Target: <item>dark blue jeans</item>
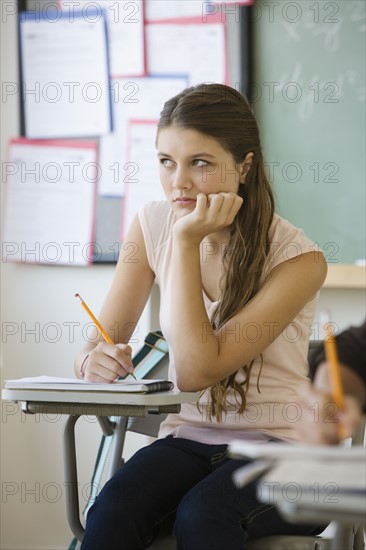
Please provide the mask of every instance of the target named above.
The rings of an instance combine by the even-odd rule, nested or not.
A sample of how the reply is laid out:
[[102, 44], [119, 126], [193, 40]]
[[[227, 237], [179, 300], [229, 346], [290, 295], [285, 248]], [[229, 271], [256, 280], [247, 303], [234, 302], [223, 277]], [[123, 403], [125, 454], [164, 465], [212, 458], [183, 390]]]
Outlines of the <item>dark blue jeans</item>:
[[232, 473], [247, 461], [227, 458], [227, 445], [207, 445], [184, 439], [168, 437], [141, 449], [107, 482], [89, 512], [82, 550], [141, 550], [147, 548], [158, 534], [161, 524], [171, 516], [174, 520], [172, 524], [178, 550], [244, 550], [246, 540], [272, 535], [287, 534], [301, 535], [319, 533], [321, 529], [306, 525], [293, 525], [283, 521], [272, 504], [261, 504], [257, 499], [255, 482], [239, 490], [232, 481]]

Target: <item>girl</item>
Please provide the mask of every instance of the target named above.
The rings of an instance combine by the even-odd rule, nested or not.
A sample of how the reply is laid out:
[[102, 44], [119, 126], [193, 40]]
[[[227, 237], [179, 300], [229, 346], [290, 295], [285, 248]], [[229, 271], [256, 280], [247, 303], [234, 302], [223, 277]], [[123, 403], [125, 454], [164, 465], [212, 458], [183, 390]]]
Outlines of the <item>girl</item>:
[[245, 462], [227, 458], [227, 445], [233, 439], [292, 441], [296, 436], [295, 428], [299, 413], [296, 396], [307, 380], [307, 350], [317, 294], [327, 274], [324, 258], [304, 233], [274, 213], [274, 200], [265, 171], [257, 123], [244, 97], [232, 88], [217, 84], [203, 84], [185, 90], [165, 103], [158, 126], [156, 143], [161, 181], [167, 201], [146, 204], [132, 224], [125, 241], [134, 243], [136, 254], [132, 263], [122, 249], [114, 279], [100, 315], [102, 326], [119, 328], [116, 346], [101, 341], [87, 345], [76, 362], [76, 374], [94, 382], [109, 382], [132, 371], [131, 352], [128, 342], [142, 312], [155, 279], [159, 286], [161, 295], [160, 318], [161, 328], [169, 344], [170, 378], [181, 391], [201, 391], [199, 404], [183, 405], [180, 414], [170, 414], [161, 426], [158, 440], [137, 452], [105, 486], [89, 513], [82, 549], [135, 550], [147, 548], [156, 535], [162, 521], [170, 515], [174, 518], [173, 532], [179, 550], [243, 550], [246, 540], [276, 534], [302, 534], [315, 532], [310, 526], [285, 524], [272, 505], [262, 505], [256, 500], [254, 483], [240, 490], [232, 483], [232, 472]]

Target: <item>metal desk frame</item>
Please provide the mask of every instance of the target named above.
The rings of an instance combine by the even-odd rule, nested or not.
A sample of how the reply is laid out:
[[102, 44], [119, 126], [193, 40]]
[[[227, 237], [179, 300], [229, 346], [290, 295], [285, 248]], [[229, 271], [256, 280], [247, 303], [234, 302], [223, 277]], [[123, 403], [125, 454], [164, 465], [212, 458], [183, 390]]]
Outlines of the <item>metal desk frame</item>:
[[[21, 403], [22, 411], [27, 414], [38, 414], [55, 412], [66, 416], [63, 433], [63, 449], [66, 507], [67, 518], [71, 531], [78, 540], [82, 541], [84, 534], [84, 528], [80, 520], [80, 514], [75, 434], [75, 427], [78, 420], [81, 416], [90, 415], [96, 416], [104, 435], [113, 437], [108, 475], [108, 479], [117, 471], [121, 464], [122, 452], [129, 418], [134, 417], [142, 418], [151, 415], [173, 413], [179, 412], [182, 403], [194, 402], [198, 401], [198, 394], [187, 392], [160, 392], [148, 394], [82, 391], [42, 390], [12, 390], [6, 389], [2, 391], [2, 399]], [[119, 417], [118, 422], [112, 422], [109, 417]]]

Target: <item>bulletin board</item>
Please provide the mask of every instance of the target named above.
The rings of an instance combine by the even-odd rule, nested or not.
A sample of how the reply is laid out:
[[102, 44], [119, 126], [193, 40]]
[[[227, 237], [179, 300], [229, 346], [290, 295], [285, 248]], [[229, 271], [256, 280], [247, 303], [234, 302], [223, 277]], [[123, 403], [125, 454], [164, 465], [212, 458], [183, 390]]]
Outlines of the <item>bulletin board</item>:
[[[138, 195], [162, 198], [158, 176], [158, 165], [148, 158], [148, 143], [142, 143], [146, 134], [153, 140], [152, 124], [156, 124], [164, 102], [186, 87], [202, 82], [224, 82], [247, 94], [250, 100], [251, 90], [248, 86], [253, 77], [251, 20], [250, 13], [252, 0], [240, 2], [202, 2], [195, 0], [143, 0], [125, 1], [49, 0], [18, 0], [20, 16], [19, 33], [21, 137], [26, 140], [39, 141], [65, 140], [62, 146], [66, 147], [74, 140], [90, 141], [92, 150], [97, 147], [95, 178], [95, 215], [92, 229], [94, 246], [93, 257], [85, 258], [85, 265], [92, 263], [113, 263], [117, 261], [126, 231], [126, 221], [131, 219], [131, 213], [125, 210], [137, 206]], [[95, 32], [96, 23], [91, 28], [100, 44], [98, 52], [104, 49], [103, 24], [106, 29], [106, 59], [99, 57], [97, 82], [92, 88], [86, 72], [84, 82], [68, 86], [69, 99], [57, 113], [59, 123], [51, 125], [50, 121], [54, 115], [52, 100], [62, 90], [54, 66], [49, 65], [49, 75], [40, 74], [47, 66], [47, 45], [40, 42], [37, 55], [37, 34], [45, 20], [45, 31], [60, 37], [61, 48], [53, 39], [51, 56], [58, 59], [64, 68], [62, 82], [76, 80], [71, 66], [75, 62], [66, 45], [72, 44], [81, 60], [84, 54], [88, 65], [88, 49], [77, 43], [76, 23], [80, 26], [81, 32], [87, 34], [87, 22], [99, 23], [99, 34]], [[80, 103], [78, 111], [85, 116], [78, 126], [77, 116], [71, 110], [70, 93], [74, 93], [73, 102], [82, 89], [90, 94], [88, 105]], [[94, 103], [98, 110], [91, 115], [92, 94], [101, 90], [100, 96], [105, 101], [107, 94], [103, 78], [108, 71], [109, 101]], [[21, 24], [31, 22], [32, 16], [21, 18], [22, 11], [31, 14], [37, 22], [27, 34]], [[38, 100], [30, 92], [40, 80], [42, 89]], [[47, 116], [42, 117], [42, 100]], [[34, 49], [34, 54], [26, 56], [30, 49]], [[71, 17], [73, 25], [66, 25]], [[33, 81], [26, 82], [33, 73]], [[135, 44], [134, 48], [127, 48], [131, 43]], [[19, 166], [24, 159], [17, 159]], [[144, 131], [141, 123], [147, 123]], [[144, 181], [138, 180], [144, 173]], [[153, 141], [151, 149], [155, 155]], [[76, 152], [70, 148], [70, 155]]]

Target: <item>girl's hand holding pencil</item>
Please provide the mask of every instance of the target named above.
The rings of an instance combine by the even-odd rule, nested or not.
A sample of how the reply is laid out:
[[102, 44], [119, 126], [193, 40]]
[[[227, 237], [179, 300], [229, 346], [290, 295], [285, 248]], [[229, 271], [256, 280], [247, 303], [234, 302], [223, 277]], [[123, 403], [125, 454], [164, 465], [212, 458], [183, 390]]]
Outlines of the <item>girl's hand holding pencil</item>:
[[103, 337], [105, 341], [100, 341], [92, 351], [87, 355], [82, 363], [80, 371], [80, 377], [88, 379], [88, 381], [102, 383], [115, 381], [118, 378], [123, 378], [130, 374], [135, 378], [133, 373], [132, 354], [132, 349], [129, 345], [120, 343], [116, 345], [78, 293], [74, 295], [80, 302], [82, 306], [88, 314]]

